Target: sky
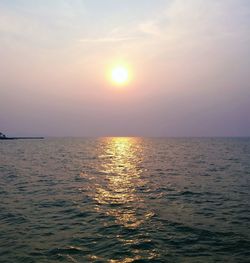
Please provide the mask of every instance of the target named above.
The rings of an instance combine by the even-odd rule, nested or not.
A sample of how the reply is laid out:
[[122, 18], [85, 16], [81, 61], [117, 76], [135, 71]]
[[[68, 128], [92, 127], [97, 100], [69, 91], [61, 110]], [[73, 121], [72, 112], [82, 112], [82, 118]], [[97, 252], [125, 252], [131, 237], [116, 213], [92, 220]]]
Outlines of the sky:
[[[112, 0], [0, 0], [0, 131], [13, 136], [37, 135], [50, 136], [227, 136], [250, 136], [250, 0], [128, 0], [124, 1]], [[116, 87], [107, 76], [109, 69], [118, 64], [126, 65], [131, 75], [131, 81], [125, 86], [121, 88]]]

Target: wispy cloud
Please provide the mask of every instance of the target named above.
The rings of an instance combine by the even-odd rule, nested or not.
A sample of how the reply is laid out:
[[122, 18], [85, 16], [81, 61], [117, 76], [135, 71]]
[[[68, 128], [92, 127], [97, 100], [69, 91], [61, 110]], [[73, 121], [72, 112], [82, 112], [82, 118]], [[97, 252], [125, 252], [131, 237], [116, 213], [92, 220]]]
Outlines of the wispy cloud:
[[103, 43], [108, 42], [106, 43], [113, 42], [121, 42], [133, 40], [136, 38], [134, 37], [104, 37], [102, 38], [87, 38], [83, 39], [85, 38], [79, 40], [80, 42], [91, 43]]
[[138, 31], [144, 34], [149, 35], [154, 37], [158, 37], [162, 36], [162, 31], [159, 27], [158, 23], [159, 23], [158, 19], [156, 20], [152, 20], [144, 22], [138, 25]]

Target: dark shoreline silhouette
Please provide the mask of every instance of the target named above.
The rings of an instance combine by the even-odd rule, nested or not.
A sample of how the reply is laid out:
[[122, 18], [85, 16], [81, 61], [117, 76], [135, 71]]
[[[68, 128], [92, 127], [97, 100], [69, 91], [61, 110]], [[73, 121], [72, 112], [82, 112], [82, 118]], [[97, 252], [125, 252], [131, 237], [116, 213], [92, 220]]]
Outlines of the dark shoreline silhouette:
[[44, 139], [44, 137], [6, 137], [4, 138], [0, 138], [0, 140], [12, 140], [27, 139]]
[[8, 137], [4, 134], [0, 132], [0, 140], [11, 140], [26, 139], [44, 139], [44, 137]]

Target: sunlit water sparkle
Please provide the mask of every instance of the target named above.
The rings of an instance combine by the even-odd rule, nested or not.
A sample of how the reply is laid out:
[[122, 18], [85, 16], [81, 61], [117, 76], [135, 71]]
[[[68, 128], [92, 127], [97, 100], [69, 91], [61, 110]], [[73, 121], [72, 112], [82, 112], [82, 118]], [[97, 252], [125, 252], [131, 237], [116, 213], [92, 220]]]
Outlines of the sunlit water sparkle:
[[250, 250], [250, 139], [244, 138], [163, 139], [137, 138], [101, 138], [97, 139], [69, 138], [59, 139], [0, 141], [0, 263], [21, 262], [102, 262], [118, 263], [137, 262], [249, 262]]

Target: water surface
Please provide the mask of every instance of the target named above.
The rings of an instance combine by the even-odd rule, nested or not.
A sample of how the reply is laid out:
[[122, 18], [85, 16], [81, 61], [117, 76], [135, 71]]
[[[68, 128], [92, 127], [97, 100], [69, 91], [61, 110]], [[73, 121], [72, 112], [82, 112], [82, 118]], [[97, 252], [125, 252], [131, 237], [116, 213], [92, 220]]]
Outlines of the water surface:
[[8, 263], [19, 262], [127, 262], [249, 262], [250, 254], [250, 139], [244, 138], [163, 139], [137, 138], [107, 138], [91, 139], [65, 138], [61, 139], [0, 141], [0, 262]]

